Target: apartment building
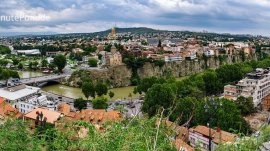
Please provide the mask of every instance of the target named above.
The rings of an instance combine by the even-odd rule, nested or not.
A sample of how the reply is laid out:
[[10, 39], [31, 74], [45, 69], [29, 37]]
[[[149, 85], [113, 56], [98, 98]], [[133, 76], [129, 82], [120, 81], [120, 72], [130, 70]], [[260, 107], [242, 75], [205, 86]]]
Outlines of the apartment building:
[[254, 106], [256, 107], [260, 104], [261, 104], [263, 98], [270, 94], [270, 75], [269, 68], [266, 69], [258, 68], [256, 70], [252, 72], [247, 74], [245, 78], [239, 81], [236, 85], [237, 86], [232, 86], [228, 85], [224, 87], [224, 97], [226, 98], [235, 100], [237, 97], [241, 96], [248, 97], [252, 97], [253, 99]]

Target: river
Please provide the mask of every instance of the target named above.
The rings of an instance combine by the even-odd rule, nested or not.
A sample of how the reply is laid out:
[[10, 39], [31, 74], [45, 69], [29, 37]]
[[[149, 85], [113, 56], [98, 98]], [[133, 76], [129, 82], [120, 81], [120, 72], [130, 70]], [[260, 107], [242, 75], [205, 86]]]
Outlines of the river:
[[18, 71], [20, 78], [28, 78], [40, 76], [44, 75], [44, 73], [36, 71]]
[[[69, 86], [58, 84], [53, 84], [55, 85], [51, 85], [43, 87], [42, 90], [49, 92], [50, 92], [61, 95], [73, 98], [78, 98], [83, 97], [84, 99], [84, 96], [80, 88], [69, 87]], [[112, 99], [114, 100], [119, 99], [129, 98], [129, 93], [131, 93], [133, 98], [136, 97], [138, 97], [138, 94], [133, 94], [133, 92], [134, 86], [127, 86], [129, 87], [115, 88], [108, 90], [114, 92], [115, 95], [114, 96]]]
[[[80, 88], [75, 88], [60, 84], [52, 84], [54, 85], [50, 85], [42, 87], [42, 90], [69, 97], [74, 98], [78, 98], [83, 97], [84, 99], [84, 96]], [[137, 97], [140, 95], [138, 94], [133, 94], [134, 86], [129, 86], [127, 87], [115, 88], [108, 90], [114, 92], [115, 96], [114, 94], [113, 100], [120, 99], [129, 98], [129, 94], [131, 93], [132, 97]], [[19, 74], [21, 77], [22, 78], [26, 78], [40, 76], [44, 75], [44, 74], [40, 72], [28, 71], [20, 71]], [[180, 77], [182, 78], [177, 78], [177, 82], [178, 81], [185, 79], [187, 77]]]
[[[50, 92], [61, 95], [73, 98], [78, 98], [83, 97], [84, 99], [84, 96], [80, 88], [76, 88], [63, 85], [59, 84], [52, 84], [54, 85], [50, 85], [40, 88], [45, 91]], [[129, 98], [129, 93], [131, 93], [132, 95], [132, 97], [137, 97], [140, 95], [138, 94], [134, 95], [133, 92], [134, 86], [127, 86], [129, 87], [115, 88], [108, 90], [114, 92], [115, 96], [114, 94], [113, 100], [120, 99]], [[32, 71], [19, 71], [19, 74], [21, 78], [25, 78], [41, 76], [44, 75], [42, 72]]]

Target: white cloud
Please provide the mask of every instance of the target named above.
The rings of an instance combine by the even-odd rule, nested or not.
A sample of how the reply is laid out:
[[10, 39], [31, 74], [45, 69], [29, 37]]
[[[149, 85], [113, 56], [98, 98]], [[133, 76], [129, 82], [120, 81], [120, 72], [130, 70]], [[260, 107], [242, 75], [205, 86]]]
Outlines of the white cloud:
[[16, 0], [2, 0], [0, 4], [0, 15], [17, 15], [22, 14], [30, 16], [38, 16], [45, 15], [49, 17], [49, 21], [43, 21], [12, 23], [0, 22], [0, 31], [36, 31], [69, 32], [86, 32], [97, 31], [109, 28], [111, 25], [116, 24], [123, 27], [132, 26], [140, 26], [157, 27], [161, 29], [168, 28], [168, 29], [185, 30], [200, 30], [204, 29], [212, 31], [222, 31], [227, 32], [244, 31], [250, 33], [265, 33], [270, 32], [270, 27], [266, 26], [270, 24], [270, 16], [269, 12], [270, 8], [270, 0], [203, 0], [117, 0], [42, 0], [38, 1]]

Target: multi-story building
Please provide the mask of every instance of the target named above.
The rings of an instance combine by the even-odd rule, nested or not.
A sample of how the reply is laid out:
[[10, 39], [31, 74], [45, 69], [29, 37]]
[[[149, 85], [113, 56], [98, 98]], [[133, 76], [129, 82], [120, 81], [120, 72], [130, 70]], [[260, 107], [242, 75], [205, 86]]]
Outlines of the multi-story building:
[[268, 69], [265, 69], [257, 68], [255, 71], [248, 74], [247, 74], [246, 78], [243, 79], [238, 82], [237, 86], [238, 94], [241, 96], [248, 97], [252, 97], [254, 105], [257, 106], [261, 103], [262, 99], [270, 93], [270, 74]]
[[18, 102], [27, 100], [32, 97], [38, 94], [40, 88], [29, 86], [23, 85], [25, 84], [19, 84], [21, 85], [17, 85], [3, 88], [0, 89], [0, 97], [2, 97], [9, 103], [14, 107], [17, 108]]
[[238, 96], [237, 87], [233, 85], [228, 85], [224, 86], [224, 98], [232, 100], [236, 100]]
[[270, 74], [269, 69], [270, 68], [266, 69], [257, 68], [256, 70], [250, 73], [248, 73], [246, 77], [238, 82], [236, 85], [236, 89], [234, 86], [225, 86], [224, 89], [224, 97], [227, 98], [231, 99], [229, 98], [231, 97], [234, 99], [240, 96], [247, 97], [252, 97], [253, 99], [254, 106], [257, 107], [261, 102], [263, 98], [270, 94]]
[[45, 95], [40, 95], [39, 90], [41, 89], [40, 88], [29, 86], [27, 86], [23, 84], [19, 84], [19, 85], [12, 86], [0, 89], [0, 97], [4, 97], [3, 98], [20, 112], [22, 113], [26, 113], [29, 112], [38, 107], [46, 107], [50, 110], [56, 110], [56, 106], [55, 102], [49, 101], [47, 100], [47, 96]]
[[33, 97], [28, 99], [28, 100], [23, 101], [19, 101], [17, 106], [18, 110], [22, 113], [27, 113], [31, 111], [36, 108], [41, 107], [45, 107], [49, 110], [52, 110], [53, 111], [57, 109], [57, 104], [54, 102], [47, 100], [47, 96], [46, 95], [43, 95], [39, 96], [33, 96]]

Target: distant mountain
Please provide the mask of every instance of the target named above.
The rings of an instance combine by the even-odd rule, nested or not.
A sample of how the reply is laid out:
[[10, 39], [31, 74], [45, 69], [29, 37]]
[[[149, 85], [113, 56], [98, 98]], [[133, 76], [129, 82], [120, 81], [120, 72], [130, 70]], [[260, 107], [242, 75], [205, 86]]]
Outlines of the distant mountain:
[[[130, 32], [131, 33], [139, 33], [137, 34], [144, 33], [151, 33], [162, 32], [166, 30], [158, 30], [150, 28], [144, 27], [140, 27], [124, 28], [120, 28], [116, 27], [115, 29], [117, 33], [126, 33]], [[95, 34], [100, 34], [104, 35], [104, 34], [106, 35], [110, 33], [111, 31], [111, 29], [108, 29], [108, 30], [92, 33]]]

